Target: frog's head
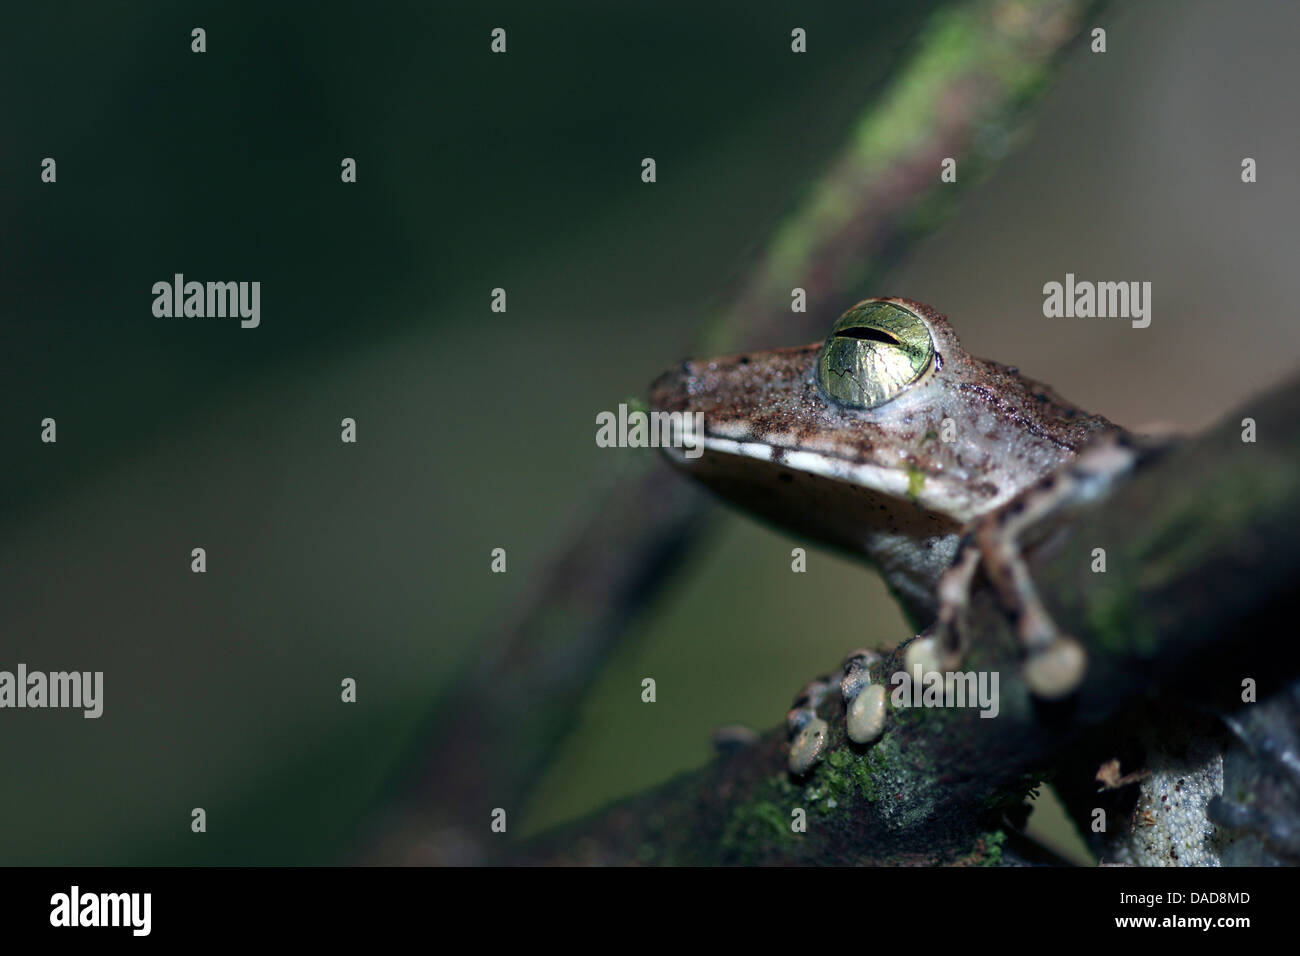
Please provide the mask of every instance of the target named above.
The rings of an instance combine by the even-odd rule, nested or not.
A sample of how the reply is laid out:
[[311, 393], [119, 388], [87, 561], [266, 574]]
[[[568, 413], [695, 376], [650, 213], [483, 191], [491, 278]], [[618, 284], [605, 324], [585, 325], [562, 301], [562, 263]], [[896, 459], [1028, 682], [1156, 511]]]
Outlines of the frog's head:
[[1049, 390], [1007, 368], [968, 356], [944, 317], [924, 304], [901, 298], [873, 298], [854, 305], [837, 320], [822, 343], [682, 363], [652, 384], [651, 403], [655, 411], [703, 413], [703, 454], [696, 460], [666, 448], [670, 460], [729, 498], [787, 524], [808, 524], [808, 509], [839, 510], [831, 522], [869, 524], [873, 510], [881, 513], [877, 522], [898, 525], [900, 514], [913, 522], [956, 525], [998, 505], [1071, 456], [1097, 421], [1060, 401]]

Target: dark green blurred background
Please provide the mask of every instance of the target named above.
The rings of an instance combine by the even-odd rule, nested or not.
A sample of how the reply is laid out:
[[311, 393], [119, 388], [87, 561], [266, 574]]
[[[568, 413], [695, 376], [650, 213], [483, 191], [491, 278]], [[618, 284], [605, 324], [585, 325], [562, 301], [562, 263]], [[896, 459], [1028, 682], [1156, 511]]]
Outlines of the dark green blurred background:
[[[0, 12], [6, 125], [0, 157], [0, 439], [0, 668], [104, 670], [106, 713], [0, 711], [0, 863], [323, 862], [334, 860], [395, 779], [420, 719], [617, 462], [594, 444], [594, 421], [691, 349], [697, 324], [717, 308], [777, 222], [798, 203], [938, 3], [830, 3], [813, 7], [755, 3], [497, 4], [481, 14], [444, 4], [70, 4]], [[1295, 241], [1295, 4], [1171, 2], [1115, 5], [1106, 56], [1075, 48], [1039, 109], [1032, 137], [875, 294], [909, 294], [949, 313], [969, 350], [1011, 363], [1120, 423], [1199, 427], [1297, 365]], [[808, 575], [790, 575], [787, 539], [732, 517], [603, 671], [578, 727], [517, 826], [533, 831], [705, 761], [710, 728], [731, 720], [773, 726], [798, 685], [861, 643], [894, 643], [909, 635], [870, 573], [816, 551]], [[1153, 326], [1043, 320], [1041, 285], [1072, 273], [1154, 282]], [[243, 331], [235, 319], [155, 319], [150, 286], [178, 271], [193, 279], [262, 281], [262, 327]], [[803, 609], [833, 601], [862, 625], [840, 633]], [[337, 702], [341, 676], [359, 680], [358, 705]], [[790, 27], [808, 29], [809, 54], [789, 54]], [[1240, 184], [1241, 156], [1259, 159], [1260, 183]], [[510, 573], [488, 574], [489, 551], [508, 548]], [[508, 55], [487, 53], [492, 27], [508, 29]], [[657, 678], [659, 705], [640, 704], [641, 677]], [[359, 444], [338, 442], [342, 417], [358, 419]], [[207, 548], [209, 573], [190, 574], [190, 548]], [[189, 833], [193, 806], [208, 809], [209, 833]], [[43, 417], [58, 419], [58, 445], [38, 441]], [[357, 158], [359, 183], [339, 183], [343, 156]], [[641, 157], [656, 157], [659, 182], [640, 183]], [[208, 53], [189, 53], [192, 27], [207, 29]], [[490, 289], [507, 289], [509, 312], [489, 312]], [[58, 160], [58, 184], [39, 182], [43, 157]]]

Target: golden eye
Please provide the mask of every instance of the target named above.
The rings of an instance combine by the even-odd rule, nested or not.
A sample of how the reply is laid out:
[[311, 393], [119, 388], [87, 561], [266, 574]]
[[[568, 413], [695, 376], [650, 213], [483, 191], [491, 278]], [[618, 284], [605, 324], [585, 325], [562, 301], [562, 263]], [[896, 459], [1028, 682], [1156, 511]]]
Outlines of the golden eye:
[[821, 353], [818, 370], [819, 383], [825, 395], [838, 404], [868, 410], [888, 402], [918, 380], [932, 364], [934, 347], [928, 328], [916, 314], [895, 303], [882, 300], [867, 300], [855, 306], [836, 321]]

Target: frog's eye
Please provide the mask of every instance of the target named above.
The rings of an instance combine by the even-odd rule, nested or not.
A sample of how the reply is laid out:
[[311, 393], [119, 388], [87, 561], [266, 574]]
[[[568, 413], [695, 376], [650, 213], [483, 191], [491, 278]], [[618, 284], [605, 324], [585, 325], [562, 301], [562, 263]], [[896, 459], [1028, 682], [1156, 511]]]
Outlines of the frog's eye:
[[818, 370], [819, 383], [824, 393], [838, 404], [862, 409], [874, 408], [894, 398], [920, 378], [932, 364], [935, 348], [928, 329], [920, 317], [896, 303], [880, 300], [868, 300], [852, 308], [836, 321], [821, 353]]

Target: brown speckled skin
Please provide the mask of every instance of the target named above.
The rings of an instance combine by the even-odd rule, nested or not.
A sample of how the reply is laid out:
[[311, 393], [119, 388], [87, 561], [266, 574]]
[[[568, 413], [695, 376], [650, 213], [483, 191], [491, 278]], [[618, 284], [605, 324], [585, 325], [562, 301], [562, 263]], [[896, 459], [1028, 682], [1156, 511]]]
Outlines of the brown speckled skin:
[[[916, 620], [932, 615], [934, 582], [951, 560], [960, 527], [1000, 505], [1068, 461], [1094, 437], [1118, 427], [1065, 401], [1050, 389], [1005, 366], [971, 357], [963, 351], [946, 318], [923, 304], [904, 299], [889, 299], [919, 315], [929, 328], [937, 354], [928, 372], [895, 398], [871, 410], [845, 408], [827, 399], [817, 383], [816, 368], [822, 343], [686, 362], [660, 376], [650, 388], [653, 411], [703, 412], [706, 437], [762, 444], [766, 460], [709, 449], [697, 460], [669, 452], [672, 462], [729, 500], [794, 532], [867, 556], [878, 566]], [[913, 496], [882, 490], [858, 465], [871, 465], [912, 478]], [[833, 473], [825, 476], [787, 465], [787, 456], [796, 452], [815, 452]], [[955, 424], [955, 441], [939, 440], [945, 418]]]

